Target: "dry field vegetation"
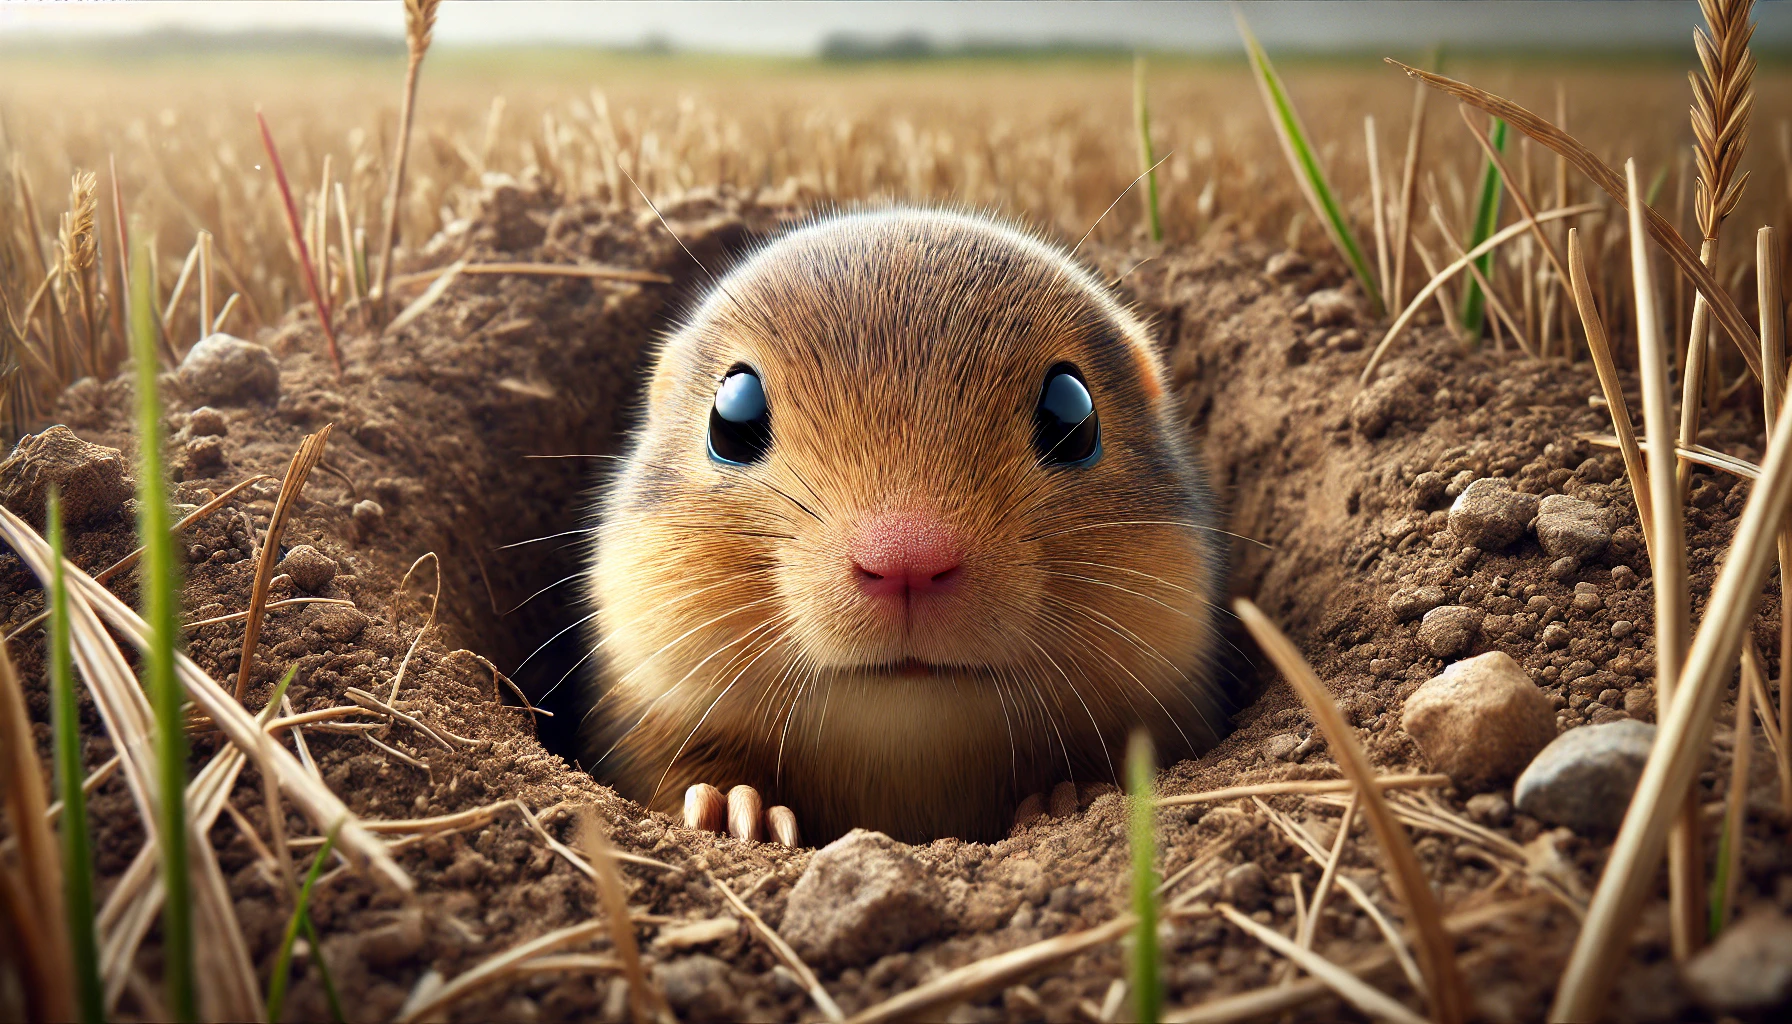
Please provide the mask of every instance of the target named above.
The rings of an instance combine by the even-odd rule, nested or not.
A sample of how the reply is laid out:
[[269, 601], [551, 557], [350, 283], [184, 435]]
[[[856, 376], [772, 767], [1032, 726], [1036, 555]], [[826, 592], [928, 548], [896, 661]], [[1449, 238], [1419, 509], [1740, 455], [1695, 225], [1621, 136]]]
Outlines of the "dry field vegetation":
[[[652, 55], [447, 52], [427, 56], [402, 181], [392, 174], [403, 58], [7, 55], [0, 72], [0, 430], [7, 442], [46, 425], [71, 382], [133, 370], [142, 385], [216, 329], [250, 338], [324, 310], [334, 338], [423, 314], [442, 295], [437, 237], [478, 212], [497, 175], [610, 211], [649, 214], [632, 181], [662, 204], [726, 193], [793, 210], [891, 199], [995, 209], [1066, 241], [1082, 237], [1147, 258], [1214, 245], [1296, 249], [1319, 264], [1337, 260], [1326, 224], [1299, 184], [1246, 64], [1154, 57], [1145, 68], [1099, 56], [841, 65]], [[1593, 360], [1650, 557], [1654, 560], [1658, 739], [1631, 810], [1585, 893], [1562, 894], [1584, 928], [1554, 992], [1553, 1016], [1594, 1019], [1666, 860], [1674, 957], [1689, 958], [1733, 917], [1741, 833], [1784, 838], [1792, 813], [1792, 748], [1784, 685], [1792, 631], [1759, 660], [1742, 644], [1774, 560], [1792, 555], [1782, 524], [1792, 491], [1792, 413], [1784, 413], [1784, 243], [1792, 228], [1792, 74], [1746, 56], [1746, 5], [1716, 1], [1701, 113], [1689, 123], [1686, 70], [1664, 61], [1449, 59], [1433, 89], [1376, 60], [1283, 61], [1282, 77], [1387, 312], [1367, 320], [1363, 381], [1420, 326], [1521, 359]], [[8, 627], [11, 649], [72, 631], [75, 660], [46, 658], [60, 756], [77, 683], [91, 690], [122, 755], [94, 774], [126, 776], [147, 832], [226, 811], [283, 879], [280, 951], [206, 1005], [278, 1019], [295, 950], [321, 948], [305, 906], [335, 847], [359, 870], [408, 886], [388, 847], [484, 826], [509, 805], [404, 827], [357, 818], [276, 736], [355, 713], [410, 723], [396, 697], [359, 692], [342, 715], [243, 705], [252, 658], [234, 683], [175, 657], [168, 531], [146, 515], [141, 618], [84, 573], [67, 573], [67, 613]], [[1350, 832], [1312, 855], [1324, 871], [1310, 909], [1297, 879], [1292, 937], [1208, 894], [1157, 907], [1150, 813], [1133, 816], [1135, 913], [963, 965], [857, 1014], [855, 1021], [926, 1017], [1007, 987], [1003, 1011], [1022, 1019], [1040, 1007], [1023, 983], [1037, 972], [1132, 933], [1129, 982], [1078, 1011], [1104, 1021], [1159, 1016], [1154, 916], [1213, 918], [1294, 963], [1280, 985], [1169, 1014], [1190, 1021], [1290, 1013], [1328, 993], [1367, 1017], [1455, 1022], [1470, 1014], [1448, 927], [1411, 845], [1409, 827], [1485, 842], [1490, 833], [1434, 801], [1392, 797], [1414, 779], [1380, 784], [1347, 719], [1294, 645], [1250, 602], [1239, 603], [1243, 625], [1298, 695], [1349, 788], [1345, 820], [1361, 810], [1403, 919], [1386, 937], [1411, 986], [1398, 1000], [1315, 953], [1314, 929]], [[169, 888], [152, 980], [132, 960], [163, 904], [153, 840], [107, 896], [96, 941], [93, 890], [58, 881], [85, 869], [57, 840], [81, 811], [46, 805], [81, 788], [79, 755], [42, 786], [23, 691], [47, 687], [0, 662], [0, 781], [7, 795], [0, 887], [0, 1016], [194, 1015], [199, 1010], [180, 945], [198, 935], [200, 968], [247, 961], [210, 847], [164, 854], [195, 857], [198, 892]], [[412, 991], [407, 1018], [427, 1019], [494, 985], [541, 973], [620, 975], [635, 1020], [672, 1013], [642, 966], [617, 861], [640, 864], [587, 827], [567, 846], [521, 810], [545, 844], [595, 883], [603, 912]], [[1756, 481], [1697, 619], [1689, 615], [1681, 507], [1694, 464]], [[322, 430], [294, 456], [262, 534], [243, 647], [254, 650], [283, 524], [328, 439]], [[1737, 774], [1721, 843], [1701, 844], [1700, 809], [1681, 797], [1702, 769], [1718, 707], [1735, 712], [1725, 757]], [[734, 914], [823, 1018], [845, 1019], [826, 987], [735, 893], [722, 889]], [[245, 762], [260, 769], [270, 821], [283, 798], [324, 840], [255, 831], [227, 796]], [[62, 538], [6, 511], [0, 538], [43, 578]], [[1169, 796], [1171, 806], [1345, 789], [1311, 776], [1276, 787]], [[186, 714], [192, 732], [223, 730], [225, 750], [190, 777], [176, 727]], [[1748, 805], [1748, 749], [1776, 768], [1778, 809]], [[1743, 454], [1701, 446], [1701, 421], [1753, 432]], [[1490, 262], [1433, 277], [1496, 235]], [[1143, 169], [1141, 150], [1160, 160], [1152, 192], [1126, 190]], [[1134, 84], [1142, 69], [1151, 139], [1141, 147]], [[383, 199], [396, 188], [393, 257], [385, 259]], [[144, 696], [115, 636], [143, 648]], [[154, 794], [189, 776], [185, 809]], [[1153, 240], [1144, 194], [1155, 194], [1164, 237]], [[163, 468], [150, 443], [138, 476], [157, 479]], [[1691, 282], [1693, 262], [1708, 268], [1708, 303]], [[143, 437], [162, 439], [157, 409], [146, 408]], [[283, 196], [258, 112], [290, 188]], [[1462, 314], [1485, 286], [1485, 319]], [[1661, 215], [1651, 243], [1641, 198]], [[1504, 100], [1567, 128], [1554, 133]], [[1486, 151], [1506, 138], [1495, 174]], [[1489, 111], [1511, 122], [1487, 136]]]

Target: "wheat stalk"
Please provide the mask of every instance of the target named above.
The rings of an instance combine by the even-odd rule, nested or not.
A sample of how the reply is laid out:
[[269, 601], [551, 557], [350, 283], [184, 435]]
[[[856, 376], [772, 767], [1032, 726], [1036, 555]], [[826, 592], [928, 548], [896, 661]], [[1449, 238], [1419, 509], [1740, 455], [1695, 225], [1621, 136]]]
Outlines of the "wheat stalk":
[[439, 0], [405, 0], [408, 59], [393, 168], [386, 200], [378, 277], [372, 292], [383, 310], [389, 278], [407, 157], [417, 83], [421, 64], [430, 44]]
[[92, 171], [77, 171], [71, 177], [69, 209], [61, 219], [58, 241], [59, 255], [63, 275], [79, 293], [87, 342], [88, 371], [97, 376], [101, 374], [95, 316], [92, 272], [96, 262], [97, 244], [94, 222], [97, 205], [97, 178]]
[[[1688, 72], [1695, 100], [1690, 111], [1695, 140], [1694, 155], [1698, 170], [1694, 201], [1696, 218], [1703, 237], [1699, 260], [1708, 269], [1714, 261], [1722, 222], [1734, 210], [1749, 175], [1735, 175], [1747, 142], [1755, 59], [1747, 47], [1754, 28], [1749, 19], [1753, 0], [1699, 0], [1709, 30], [1695, 27], [1694, 39], [1704, 75]], [[1694, 300], [1682, 393], [1680, 444], [1695, 444], [1701, 418], [1712, 311], [1701, 295]], [[1677, 468], [1679, 492], [1683, 497], [1690, 485], [1691, 463], [1681, 459]]]

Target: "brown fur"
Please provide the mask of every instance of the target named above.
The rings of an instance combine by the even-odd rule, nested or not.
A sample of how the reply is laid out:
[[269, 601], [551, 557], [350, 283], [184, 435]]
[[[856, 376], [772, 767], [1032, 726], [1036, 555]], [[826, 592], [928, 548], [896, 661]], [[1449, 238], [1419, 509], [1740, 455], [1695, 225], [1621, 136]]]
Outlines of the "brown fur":
[[[1144, 326], [1059, 250], [988, 220], [952, 213], [897, 209], [822, 219], [772, 242], [727, 276], [660, 352], [645, 422], [623, 472], [604, 502], [589, 590], [603, 665], [590, 752], [619, 791], [663, 811], [677, 807], [688, 784], [749, 785], [796, 810], [806, 836], [822, 841], [858, 825], [911, 841], [947, 836], [984, 839], [1004, 834], [1017, 801], [1062, 779], [1112, 780], [1127, 732], [1142, 724], [1169, 754], [1211, 743], [1220, 725], [1219, 701], [1207, 675], [1220, 570], [1212, 504], [1165, 382], [1163, 362]], [[918, 610], [906, 631], [868, 613], [854, 591], [845, 539], [858, 518], [899, 504], [927, 506], [968, 541], [970, 553], [953, 596]], [[1041, 468], [1032, 446], [1033, 412], [1047, 368], [1066, 360], [1085, 374], [1102, 425], [1102, 457], [1086, 468]], [[768, 458], [747, 468], [715, 464], [706, 454], [707, 419], [721, 375], [744, 362], [763, 379], [775, 438]], [[908, 658], [937, 666], [922, 677], [887, 670]]]

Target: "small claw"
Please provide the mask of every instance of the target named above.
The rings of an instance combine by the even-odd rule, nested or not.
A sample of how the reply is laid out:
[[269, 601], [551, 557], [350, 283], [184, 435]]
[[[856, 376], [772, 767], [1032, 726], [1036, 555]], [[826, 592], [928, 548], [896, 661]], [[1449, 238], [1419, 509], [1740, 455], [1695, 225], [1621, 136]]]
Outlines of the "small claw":
[[1077, 790], [1073, 782], [1065, 781], [1057, 784], [1052, 791], [1049, 804], [1050, 813], [1053, 818], [1064, 818], [1076, 813], [1078, 805]]
[[784, 847], [793, 848], [800, 846], [798, 827], [796, 817], [792, 809], [786, 806], [778, 805], [767, 809], [766, 817], [775, 840]]
[[727, 799], [727, 812], [728, 832], [737, 839], [763, 841], [764, 829], [763, 801], [755, 788], [745, 785], [736, 785], [729, 793]]
[[689, 829], [718, 832], [723, 829], [727, 805], [720, 791], [712, 785], [701, 783], [690, 786], [685, 794], [684, 807], [684, 825]]
[[1029, 825], [1045, 814], [1045, 799], [1042, 793], [1033, 793], [1024, 799], [1016, 809], [1014, 817], [1014, 824], [1017, 828]]

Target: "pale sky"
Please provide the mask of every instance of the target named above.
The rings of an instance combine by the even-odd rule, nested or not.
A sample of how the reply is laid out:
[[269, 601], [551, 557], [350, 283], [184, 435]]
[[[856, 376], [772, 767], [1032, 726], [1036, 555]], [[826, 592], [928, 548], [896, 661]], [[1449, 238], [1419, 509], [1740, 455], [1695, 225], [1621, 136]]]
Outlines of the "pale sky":
[[[655, 36], [681, 49], [789, 55], [813, 54], [824, 37], [843, 31], [874, 38], [917, 32], [942, 45], [969, 41], [1025, 44], [1068, 41], [1170, 50], [1223, 51], [1238, 48], [1229, 4], [1206, 2], [1043, 2], [820, 0], [793, 2], [689, 0], [682, 2], [535, 0], [446, 0], [435, 35], [443, 45], [468, 46], [546, 42], [627, 46]], [[1382, 46], [1563, 45], [1605, 48], [1687, 45], [1699, 17], [1695, 0], [1361, 0], [1352, 3], [1285, 0], [1241, 5], [1263, 41], [1285, 48], [1328, 50]], [[403, 18], [400, 0], [66, 0], [54, 3], [0, 0], [0, 43], [20, 44], [39, 34], [86, 36], [128, 34], [160, 29], [203, 31], [279, 30], [344, 31], [401, 38]], [[1756, 47], [1792, 46], [1792, 2], [1765, 0], [1756, 4]]]

